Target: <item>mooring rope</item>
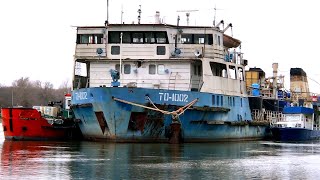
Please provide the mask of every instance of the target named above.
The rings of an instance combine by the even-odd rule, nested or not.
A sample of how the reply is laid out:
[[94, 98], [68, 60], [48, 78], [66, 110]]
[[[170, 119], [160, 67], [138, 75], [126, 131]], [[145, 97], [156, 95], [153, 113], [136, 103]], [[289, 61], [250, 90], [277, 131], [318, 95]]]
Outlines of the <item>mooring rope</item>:
[[198, 98], [195, 99], [189, 103], [182, 107], [177, 110], [169, 112], [169, 111], [162, 110], [157, 107], [147, 95], [147, 98], [152, 105], [154, 107], [151, 107], [139, 104], [132, 102], [117, 98], [113, 97], [113, 101], [114, 100], [124, 103], [140, 107], [163, 113], [163, 114], [172, 115], [172, 117], [176, 119], [176, 118], [182, 114], [193, 105], [198, 101]]

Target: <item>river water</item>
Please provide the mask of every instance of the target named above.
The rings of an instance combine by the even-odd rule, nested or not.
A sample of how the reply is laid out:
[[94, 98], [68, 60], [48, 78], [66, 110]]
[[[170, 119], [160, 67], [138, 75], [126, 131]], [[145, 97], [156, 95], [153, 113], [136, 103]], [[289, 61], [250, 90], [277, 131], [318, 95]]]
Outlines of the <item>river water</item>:
[[192, 143], [176, 145], [168, 144], [135, 144], [92, 142], [83, 141], [81, 142], [65, 142], [17, 141], [10, 141], [4, 140], [3, 132], [0, 129], [0, 150], [1, 154], [0, 173], [0, 179], [119, 179], [319, 179], [320, 175], [320, 141], [316, 141], [300, 143], [277, 143], [270, 141], [258, 141], [215, 143]]

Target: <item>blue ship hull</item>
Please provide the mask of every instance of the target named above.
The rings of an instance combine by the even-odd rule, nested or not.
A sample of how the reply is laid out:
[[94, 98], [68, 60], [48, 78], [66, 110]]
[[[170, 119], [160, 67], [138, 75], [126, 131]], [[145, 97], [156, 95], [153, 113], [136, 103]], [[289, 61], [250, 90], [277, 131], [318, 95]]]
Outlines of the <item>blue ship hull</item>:
[[[196, 99], [199, 99], [192, 107], [179, 116], [179, 121], [181, 125], [179, 137], [184, 142], [196, 142], [255, 139], [263, 139], [267, 135], [268, 125], [263, 125], [253, 124], [251, 114], [247, 97], [229, 96], [218, 94], [184, 91], [155, 89], [114, 87], [99, 87], [95, 88], [90, 88], [74, 90], [72, 94], [72, 99], [71, 103], [75, 118], [79, 120], [79, 126], [85, 139], [98, 140], [104, 140], [120, 142], [168, 142], [173, 132], [172, 126], [173, 122], [171, 115], [145, 108], [144, 106], [152, 107], [152, 103], [156, 105], [159, 109], [169, 111], [174, 111]], [[137, 105], [134, 105], [114, 100], [114, 98], [120, 99]]]
[[274, 127], [272, 128], [271, 129], [272, 135], [274, 140], [279, 141], [285, 141], [289, 142], [300, 141], [304, 141], [318, 139], [320, 138], [320, 130], [313, 130], [301, 128], [284, 128]]

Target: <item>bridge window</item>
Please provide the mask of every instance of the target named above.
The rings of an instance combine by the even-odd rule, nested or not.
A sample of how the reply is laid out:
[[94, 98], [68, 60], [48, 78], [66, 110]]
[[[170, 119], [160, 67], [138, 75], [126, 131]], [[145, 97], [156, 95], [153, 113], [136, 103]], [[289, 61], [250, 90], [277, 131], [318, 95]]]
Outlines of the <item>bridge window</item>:
[[149, 67], [149, 74], [156, 74], [156, 65], [152, 64], [150, 64]]
[[207, 44], [212, 45], [213, 43], [213, 38], [212, 34], [182, 34], [181, 37], [181, 43], [186, 44]]
[[136, 33], [132, 33], [132, 42], [135, 43], [143, 43], [143, 33], [141, 32], [134, 32]]
[[215, 35], [215, 45], [216, 45], [220, 46], [221, 44], [221, 36], [216, 34]]
[[[154, 43], [163, 44], [168, 44], [167, 32], [163, 31], [123, 31], [122, 42], [122, 43], [126, 44], [135, 43], [141, 43], [150, 44]], [[120, 43], [121, 39], [120, 40], [121, 31], [109, 31], [108, 34], [108, 42], [112, 44], [113, 43]]]
[[111, 43], [120, 43], [120, 33], [122, 32], [110, 32], [109, 34], [109, 38], [108, 42]]
[[186, 44], [192, 44], [193, 40], [192, 39], [192, 34], [182, 34], [181, 37], [181, 43]]
[[77, 37], [77, 44], [102, 44], [103, 42], [103, 34], [78, 34]]
[[156, 41], [155, 40], [155, 36], [153, 32], [145, 32], [145, 38], [144, 42], [147, 43], [155, 43]]
[[129, 32], [123, 32], [122, 39], [122, 43], [131, 43], [132, 42], [131, 37], [131, 33]]
[[163, 44], [168, 43], [167, 36], [166, 32], [156, 32], [155, 34], [156, 38], [156, 42], [159, 44]]

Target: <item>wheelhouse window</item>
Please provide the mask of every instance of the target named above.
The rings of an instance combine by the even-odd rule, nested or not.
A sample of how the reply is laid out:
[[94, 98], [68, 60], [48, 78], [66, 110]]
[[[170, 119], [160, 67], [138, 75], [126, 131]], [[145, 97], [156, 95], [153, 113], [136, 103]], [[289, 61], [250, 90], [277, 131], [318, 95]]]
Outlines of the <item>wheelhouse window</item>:
[[149, 67], [149, 74], [156, 74], [156, 65], [152, 64], [150, 64]]
[[168, 43], [167, 36], [166, 32], [156, 32], [155, 34], [156, 38], [156, 42], [159, 44], [164, 44]]
[[182, 34], [181, 37], [181, 43], [186, 44], [207, 44], [212, 45], [213, 43], [213, 38], [212, 34]]
[[146, 43], [150, 43], [151, 44], [156, 42], [154, 32], [145, 32], [145, 38], [144, 42]]
[[130, 44], [132, 42], [131, 37], [131, 33], [129, 32], [123, 32], [122, 39], [122, 43], [125, 43], [123, 44], [128, 43]]
[[[126, 44], [135, 43], [140, 43], [151, 44], [155, 43], [162, 44], [168, 44], [168, 40], [167, 33], [166, 31], [122, 31], [123, 34], [122, 39], [122, 43]], [[109, 31], [108, 34], [108, 42], [111, 43], [120, 43], [121, 39], [120, 38], [121, 31]]]
[[132, 42], [135, 43], [143, 43], [143, 33], [141, 32], [135, 32], [133, 33], [132, 34]]
[[77, 44], [102, 44], [103, 42], [103, 34], [78, 34], [77, 37]]
[[192, 44], [193, 40], [192, 39], [192, 34], [182, 34], [181, 37], [181, 43], [186, 44]]
[[130, 74], [131, 72], [131, 65], [129, 64], [125, 64], [124, 67], [124, 74]]
[[122, 32], [109, 32], [109, 36], [108, 41], [110, 43], [120, 43], [120, 33]]
[[210, 66], [212, 71], [213, 76], [226, 77], [227, 77], [227, 73], [226, 68], [227, 70], [226, 64], [219, 63], [215, 62], [210, 62]]
[[221, 46], [221, 36], [216, 34], [215, 35], [215, 45]]

